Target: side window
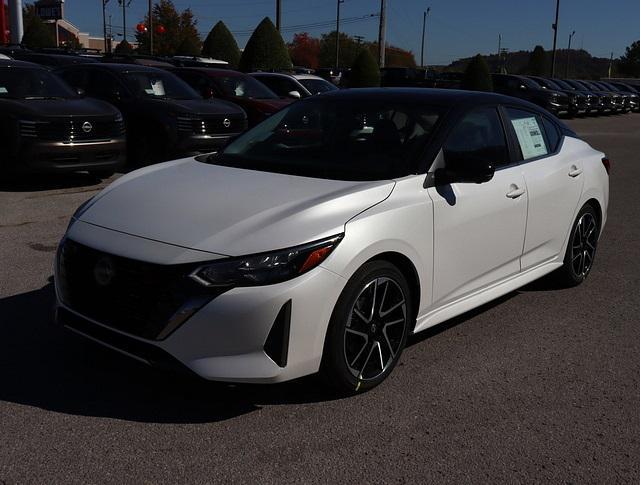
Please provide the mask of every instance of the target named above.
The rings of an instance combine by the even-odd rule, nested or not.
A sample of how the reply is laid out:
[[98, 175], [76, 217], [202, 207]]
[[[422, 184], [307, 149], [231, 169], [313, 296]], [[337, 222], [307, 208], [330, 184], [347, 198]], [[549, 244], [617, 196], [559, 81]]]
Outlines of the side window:
[[257, 78], [260, 82], [264, 84], [273, 91], [279, 96], [286, 96], [287, 93], [286, 88], [283, 84], [279, 82], [281, 80], [277, 77], [265, 76], [261, 76]]
[[467, 161], [476, 161], [480, 163], [489, 163], [496, 167], [504, 166], [510, 163], [504, 130], [496, 108], [481, 108], [466, 114], [449, 135], [443, 149], [444, 158], [447, 165], [456, 164], [461, 160]]
[[541, 119], [537, 114], [524, 110], [511, 108], [507, 108], [508, 116], [517, 138], [523, 161], [547, 155], [550, 151], [547, 146], [543, 131]]
[[543, 117], [542, 120], [545, 132], [547, 139], [550, 152], [555, 152], [558, 148], [560, 141], [561, 137], [558, 129], [556, 125], [546, 117]]

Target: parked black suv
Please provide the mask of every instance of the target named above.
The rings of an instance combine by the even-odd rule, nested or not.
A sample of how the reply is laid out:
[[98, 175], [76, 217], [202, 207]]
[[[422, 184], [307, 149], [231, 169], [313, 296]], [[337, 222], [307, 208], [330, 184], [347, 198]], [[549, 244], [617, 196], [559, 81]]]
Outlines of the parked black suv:
[[616, 82], [608, 81], [607, 84], [614, 87], [620, 91], [621, 91], [631, 96], [631, 107], [633, 111], [638, 112], [640, 111], [640, 87], [628, 84], [621, 82]]
[[532, 80], [524, 76], [499, 74], [492, 74], [494, 91], [503, 94], [524, 99], [540, 106], [557, 115], [569, 112], [569, 96], [562, 92], [549, 89], [544, 89]]
[[565, 94], [569, 97], [569, 116], [575, 116], [580, 114], [584, 114], [589, 110], [588, 99], [588, 95], [570, 89], [566, 89], [562, 87], [554, 81], [546, 78], [535, 76], [526, 76], [530, 79], [537, 83], [541, 88], [561, 92]]
[[127, 128], [130, 163], [141, 165], [215, 151], [224, 145], [229, 138], [242, 132], [248, 127], [245, 112], [236, 105], [220, 100], [205, 100], [183, 81], [173, 74], [164, 70], [139, 65], [99, 63], [64, 67], [57, 72], [76, 89], [82, 89], [89, 95], [110, 102], [120, 109], [123, 114]]
[[563, 79], [562, 82], [570, 86], [577, 91], [590, 94], [598, 98], [598, 113], [603, 114], [606, 112], [610, 112], [614, 111], [614, 106], [613, 101], [610, 95], [594, 89], [588, 87], [575, 80]]
[[100, 176], [109, 176], [125, 159], [125, 138], [124, 123], [121, 115], [116, 108], [102, 101], [81, 97], [59, 78], [43, 67], [22, 61], [0, 60], [0, 175], [10, 172], [41, 172], [88, 171]]

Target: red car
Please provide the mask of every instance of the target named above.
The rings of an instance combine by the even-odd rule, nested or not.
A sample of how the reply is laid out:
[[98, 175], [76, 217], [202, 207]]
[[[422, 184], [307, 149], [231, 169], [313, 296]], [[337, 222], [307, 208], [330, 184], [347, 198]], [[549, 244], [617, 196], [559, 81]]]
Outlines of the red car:
[[254, 126], [294, 100], [290, 99], [281, 99], [267, 87], [252, 77], [237, 71], [223, 69], [201, 68], [188, 68], [173, 68], [169, 70], [187, 83], [205, 98], [219, 98], [235, 103], [244, 109], [247, 114], [249, 127]]

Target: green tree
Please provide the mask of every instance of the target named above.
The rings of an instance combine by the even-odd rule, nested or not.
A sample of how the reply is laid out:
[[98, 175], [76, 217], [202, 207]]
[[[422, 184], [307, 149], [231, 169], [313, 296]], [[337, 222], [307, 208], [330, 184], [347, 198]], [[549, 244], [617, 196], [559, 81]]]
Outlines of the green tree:
[[549, 76], [549, 65], [546, 52], [542, 46], [537, 45], [532, 52], [529, 59], [526, 69], [526, 74], [538, 76]]
[[492, 80], [488, 64], [482, 55], [478, 54], [469, 62], [465, 71], [461, 85], [462, 89], [477, 91], [492, 91], [493, 89]]
[[[165, 56], [177, 55], [180, 50], [188, 51], [190, 55], [197, 55], [200, 51], [201, 41], [197, 29], [197, 22], [194, 18], [192, 11], [188, 8], [181, 12], [178, 12], [172, 0], [161, 0], [153, 6], [153, 21], [156, 28], [161, 25], [164, 29], [163, 33], [154, 33], [154, 54]], [[144, 53], [150, 53], [150, 37], [149, 32], [137, 32], [136, 37], [139, 46], [137, 51]], [[149, 19], [146, 15], [143, 23], [149, 26]]]
[[375, 59], [368, 48], [366, 48], [361, 50], [353, 63], [349, 77], [349, 87], [376, 87], [380, 86], [380, 71], [377, 63]]
[[114, 54], [121, 55], [129, 55], [133, 54], [134, 50], [132, 46], [128, 41], [124, 40], [117, 44], [117, 45], [114, 50]]
[[640, 41], [636, 41], [627, 47], [624, 55], [620, 57], [617, 67], [621, 74], [630, 77], [640, 77]]
[[281, 36], [270, 19], [266, 16], [256, 28], [246, 45], [241, 57], [239, 65], [240, 70], [247, 72], [258, 70], [283, 70], [290, 69], [292, 65], [287, 48]]
[[202, 55], [204, 56], [229, 62], [230, 66], [234, 68], [238, 66], [240, 60], [241, 54], [235, 39], [233, 35], [222, 21], [218, 21], [207, 36], [203, 44], [202, 51]]
[[[340, 37], [339, 67], [344, 67], [351, 66], [355, 60], [363, 46], [357, 42], [354, 38], [341, 32]], [[323, 34], [320, 40], [319, 63], [320, 67], [331, 67], [335, 66], [335, 52], [336, 30], [327, 34]]]
[[48, 47], [56, 47], [56, 42], [55, 33], [49, 25], [45, 24], [37, 14], [34, 5], [27, 5], [23, 11], [23, 17], [24, 33], [22, 43], [25, 46], [32, 49]]

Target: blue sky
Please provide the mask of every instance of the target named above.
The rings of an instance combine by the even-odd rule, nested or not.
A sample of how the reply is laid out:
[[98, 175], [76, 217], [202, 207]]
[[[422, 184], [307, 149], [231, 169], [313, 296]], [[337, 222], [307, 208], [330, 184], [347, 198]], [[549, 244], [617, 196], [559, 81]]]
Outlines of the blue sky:
[[[428, 24], [426, 59], [428, 64], [445, 64], [457, 58], [497, 51], [498, 33], [502, 34], [503, 46], [511, 50], [530, 49], [538, 43], [551, 50], [552, 42], [552, 25], [556, 0], [388, 0], [388, 41], [401, 47], [412, 50], [419, 62], [422, 14], [428, 5], [432, 8]], [[608, 57], [612, 51], [616, 58], [624, 53], [624, 48], [632, 42], [640, 39], [640, 0], [561, 0], [558, 43], [561, 48], [566, 48], [569, 32], [576, 30], [573, 46], [582, 47], [597, 56]], [[178, 9], [191, 8], [198, 19], [198, 29], [205, 34], [219, 20], [223, 20], [232, 31], [241, 32], [253, 29], [264, 16], [275, 18], [275, 0], [174, 0]], [[336, 0], [283, 0], [283, 27], [335, 20]], [[342, 18], [354, 18], [353, 23], [344, 26], [342, 30], [352, 35], [361, 35], [370, 41], [377, 38], [377, 18], [356, 19], [379, 12], [380, 0], [346, 0], [341, 9]], [[83, 31], [98, 35], [102, 33], [101, 0], [65, 0], [66, 17]], [[148, 4], [146, 0], [133, 0], [127, 11], [128, 35], [132, 35], [134, 25], [142, 19]], [[109, 0], [108, 11], [112, 17], [115, 32], [121, 32], [122, 20], [117, 0]], [[319, 36], [335, 27], [320, 26], [298, 29]], [[247, 42], [248, 35], [240, 32], [236, 37], [241, 48]], [[285, 33], [285, 39], [290, 39], [292, 33]]]

